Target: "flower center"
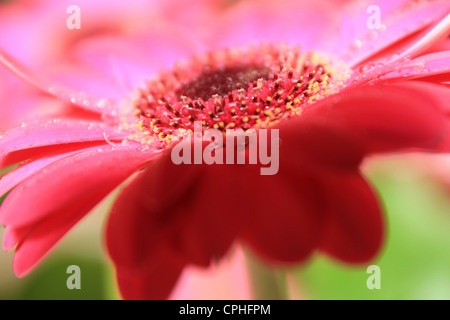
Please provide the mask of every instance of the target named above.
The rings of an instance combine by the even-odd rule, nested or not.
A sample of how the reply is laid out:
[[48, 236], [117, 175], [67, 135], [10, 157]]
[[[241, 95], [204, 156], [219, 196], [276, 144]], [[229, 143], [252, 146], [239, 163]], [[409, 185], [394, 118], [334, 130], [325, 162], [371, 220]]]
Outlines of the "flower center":
[[147, 87], [138, 90], [133, 98], [133, 121], [138, 129], [130, 138], [146, 144], [158, 144], [163, 148], [170, 143], [173, 132], [178, 130], [193, 131], [195, 121], [201, 121], [203, 130], [214, 129], [220, 130], [225, 133], [227, 129], [240, 129], [247, 130], [255, 128], [268, 127], [288, 118], [300, 115], [304, 107], [332, 93], [333, 88], [341, 87], [350, 74], [347, 67], [324, 58], [313, 52], [305, 53], [298, 48], [285, 45], [262, 45], [257, 47], [228, 49], [194, 57], [191, 61], [178, 63], [172, 71], [165, 72], [147, 83]]
[[267, 79], [270, 74], [270, 69], [262, 66], [254, 65], [239, 65], [226, 67], [224, 69], [214, 70], [206, 66], [198, 77], [182, 86], [177, 92], [179, 98], [186, 96], [194, 100], [200, 98], [204, 101], [207, 101], [215, 95], [226, 96], [234, 90], [238, 88], [247, 90], [250, 84], [259, 79]]

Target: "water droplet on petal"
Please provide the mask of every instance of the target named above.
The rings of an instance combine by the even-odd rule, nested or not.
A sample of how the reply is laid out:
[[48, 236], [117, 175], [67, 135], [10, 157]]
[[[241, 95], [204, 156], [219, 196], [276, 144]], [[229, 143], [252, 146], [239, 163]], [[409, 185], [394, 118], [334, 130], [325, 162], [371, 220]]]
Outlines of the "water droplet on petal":
[[360, 73], [365, 73], [367, 71], [367, 67], [368, 66], [364, 65], [360, 67], [359, 70]]
[[108, 99], [104, 98], [99, 100], [98, 100], [96, 104], [98, 108], [102, 108], [100, 109], [106, 108], [109, 104], [109, 103]]
[[361, 49], [363, 45], [362, 41], [360, 40], [354, 40], [354, 42], [352, 44], [352, 48], [357, 49]]

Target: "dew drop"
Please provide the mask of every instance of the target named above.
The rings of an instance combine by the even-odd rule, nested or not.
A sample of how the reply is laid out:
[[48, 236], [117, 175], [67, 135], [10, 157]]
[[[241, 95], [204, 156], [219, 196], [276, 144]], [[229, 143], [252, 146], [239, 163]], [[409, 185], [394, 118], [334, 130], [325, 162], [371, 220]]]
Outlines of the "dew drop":
[[96, 104], [97, 107], [101, 109], [103, 109], [107, 107], [109, 103], [108, 99], [104, 98], [99, 100], [98, 100]]
[[367, 65], [364, 65], [359, 68], [359, 73], [363, 74], [363, 73], [367, 72], [368, 68]]
[[361, 49], [363, 45], [362, 41], [360, 40], [354, 40], [354, 42], [352, 44], [352, 48], [357, 49]]

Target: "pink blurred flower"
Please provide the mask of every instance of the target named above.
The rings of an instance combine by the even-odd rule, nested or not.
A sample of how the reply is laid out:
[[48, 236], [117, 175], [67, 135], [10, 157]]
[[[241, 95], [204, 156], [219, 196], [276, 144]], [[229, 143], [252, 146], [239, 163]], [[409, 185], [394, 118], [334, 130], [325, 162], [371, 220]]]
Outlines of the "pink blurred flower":
[[230, 251], [231, 254], [223, 259], [220, 264], [212, 264], [208, 269], [192, 266], [188, 266], [170, 295], [170, 299], [179, 300], [225, 300], [229, 299], [238, 300], [248, 300], [252, 299], [252, 295], [250, 285], [250, 278], [246, 267], [247, 265], [244, 253], [241, 248], [236, 248]]
[[[412, 2], [403, 0], [355, 1], [250, 1], [234, 2], [197, 0], [187, 7], [180, 1], [77, 2], [82, 9], [83, 25], [80, 32], [67, 30], [63, 18], [68, 2], [49, 3], [32, 9], [19, 7], [9, 22], [14, 25], [32, 15], [36, 28], [26, 25], [0, 36], [2, 45], [10, 54], [0, 54], [0, 60], [14, 73], [60, 103], [72, 106], [50, 121], [33, 121], [4, 133], [0, 141], [1, 167], [25, 161], [0, 181], [0, 194], [10, 191], [0, 210], [0, 220], [5, 227], [4, 248], [9, 251], [17, 244], [13, 267], [18, 277], [27, 274], [72, 227], [109, 193], [127, 180], [108, 220], [107, 247], [116, 268], [118, 282], [123, 298], [167, 298], [186, 266], [207, 266], [213, 261], [224, 256], [236, 241], [246, 243], [270, 263], [297, 263], [306, 260], [316, 249], [347, 263], [364, 263], [374, 258], [381, 248], [384, 233], [382, 213], [376, 196], [358, 170], [363, 158], [374, 154], [411, 151], [448, 152], [448, 104], [450, 92], [444, 84], [450, 81], [450, 51], [435, 52], [435, 45], [448, 35], [450, 27], [449, 1]], [[204, 128], [262, 128], [264, 124], [280, 130], [280, 172], [272, 176], [261, 176], [257, 165], [175, 165], [171, 160], [170, 136], [176, 128], [192, 129], [195, 118], [204, 122]], [[366, 28], [367, 7], [373, 3], [381, 8], [383, 25], [379, 31]], [[157, 72], [193, 55], [194, 57], [157, 76]]]

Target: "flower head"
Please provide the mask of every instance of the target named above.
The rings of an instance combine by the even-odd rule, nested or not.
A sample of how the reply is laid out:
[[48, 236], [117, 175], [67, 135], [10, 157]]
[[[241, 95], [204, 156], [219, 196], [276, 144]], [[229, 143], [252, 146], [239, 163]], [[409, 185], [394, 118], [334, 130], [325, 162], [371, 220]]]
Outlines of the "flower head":
[[[245, 243], [270, 263], [279, 264], [303, 262], [317, 249], [347, 263], [364, 263], [374, 258], [382, 246], [384, 227], [382, 212], [376, 196], [358, 169], [364, 158], [373, 154], [411, 151], [448, 152], [448, 88], [450, 55], [449, 51], [435, 52], [432, 45], [449, 34], [449, 5], [444, 1], [424, 1], [411, 6], [408, 1], [377, 1], [385, 14], [384, 26], [377, 31], [366, 28], [367, 12], [360, 2], [266, 2], [244, 1], [231, 4], [220, 1], [195, 1], [199, 12], [178, 10], [176, 1], [154, 4], [152, 9], [159, 13], [156, 20], [142, 27], [124, 18], [115, 23], [105, 19], [110, 31], [91, 40], [88, 34], [63, 54], [47, 53], [55, 62], [55, 70], [46, 72], [28, 64], [28, 71], [7, 54], [0, 54], [0, 61], [16, 74], [55, 99], [79, 108], [75, 113], [63, 109], [58, 117], [26, 123], [2, 134], [0, 141], [0, 166], [22, 163], [0, 180], [0, 194], [10, 192], [0, 208], [0, 220], [5, 227], [4, 248], [9, 250], [16, 246], [14, 269], [19, 277], [30, 272], [62, 237], [102, 199], [124, 182], [124, 187], [117, 199], [108, 220], [106, 235], [109, 254], [114, 262], [122, 295], [126, 298], [167, 298], [186, 265], [206, 266], [223, 257], [235, 242]], [[261, 175], [259, 170], [263, 162], [249, 165], [250, 145], [243, 149], [245, 164], [175, 164], [170, 153], [182, 144], [173, 139], [177, 131], [193, 132], [197, 122], [203, 134], [214, 129], [227, 136], [230, 129], [259, 132], [263, 129], [279, 130], [279, 139], [265, 142], [279, 146], [279, 171], [272, 175]], [[122, 17], [139, 13], [145, 2], [135, 1]], [[210, 30], [198, 27], [193, 21], [214, 22]], [[167, 71], [155, 72], [155, 61]], [[75, 62], [65, 59], [68, 52], [76, 57]], [[111, 79], [123, 90], [113, 89]], [[168, 27], [162, 33], [155, 27]], [[227, 144], [225, 151], [236, 148]]]

